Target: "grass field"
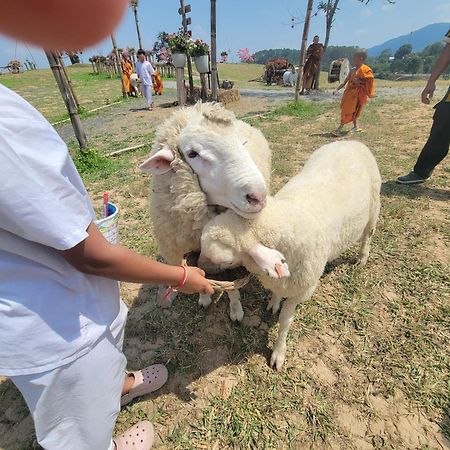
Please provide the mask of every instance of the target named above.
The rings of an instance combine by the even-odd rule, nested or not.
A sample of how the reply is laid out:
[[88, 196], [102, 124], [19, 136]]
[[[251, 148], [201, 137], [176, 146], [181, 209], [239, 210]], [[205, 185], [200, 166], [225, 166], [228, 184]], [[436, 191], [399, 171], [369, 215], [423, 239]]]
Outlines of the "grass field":
[[[268, 294], [254, 281], [241, 291], [245, 316], [241, 326], [230, 322], [225, 298], [205, 311], [197, 306], [195, 297], [180, 296], [169, 311], [154, 306], [155, 287], [121, 283], [122, 295], [130, 309], [124, 348], [131, 370], [159, 361], [167, 364], [171, 378], [163, 389], [122, 409], [115, 429], [118, 433], [145, 417], [154, 422], [158, 435], [156, 448], [171, 450], [206, 449], [403, 449], [438, 450], [449, 448], [450, 428], [450, 172], [448, 159], [438, 166], [427, 185], [412, 187], [398, 186], [394, 178], [409, 171], [428, 134], [433, 110], [412, 99], [399, 97], [394, 100], [379, 98], [367, 104], [360, 121], [365, 131], [356, 136], [374, 151], [383, 178], [381, 215], [367, 266], [362, 268], [351, 265], [352, 250], [327, 270], [311, 300], [300, 306], [288, 338], [287, 360], [283, 372], [274, 372], [266, 364], [277, 333], [277, 318], [265, 311]], [[146, 157], [149, 147], [112, 159], [99, 159], [92, 167], [77, 161], [94, 204], [99, 206], [104, 189], [120, 205], [121, 243], [152, 257], [158, 256], [147, 209], [148, 179], [135, 168]], [[314, 149], [334, 139], [327, 131], [340, 120], [336, 103], [288, 104], [247, 121], [263, 131], [273, 151], [273, 192], [277, 191], [301, 166]], [[7, 450], [30, 450], [35, 447], [32, 423], [20, 395], [8, 380], [0, 382], [0, 448]], [[154, 127], [144, 130], [143, 121], [158, 122], [167, 111], [158, 108], [154, 116], [129, 114], [101, 128], [92, 137], [103, 152], [121, 146], [128, 132], [152, 143]], [[244, 83], [251, 76], [250, 65], [221, 76]], [[23, 82], [16, 88], [32, 96], [38, 89]], [[80, 95], [94, 95], [90, 77]], [[52, 84], [43, 75], [38, 88]], [[47, 107], [60, 100], [48, 94]], [[229, 107], [239, 111], [239, 103]]]

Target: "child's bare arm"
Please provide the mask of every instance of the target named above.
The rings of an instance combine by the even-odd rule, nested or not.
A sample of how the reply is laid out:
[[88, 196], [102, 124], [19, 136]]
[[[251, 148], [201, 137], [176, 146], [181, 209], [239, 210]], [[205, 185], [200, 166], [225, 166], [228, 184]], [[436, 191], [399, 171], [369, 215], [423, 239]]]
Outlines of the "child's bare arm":
[[[61, 252], [64, 258], [72, 265], [81, 272], [104, 277], [120, 281], [178, 286], [184, 275], [184, 270], [179, 266], [172, 266], [160, 263], [119, 245], [111, 245], [102, 235], [95, 224], [91, 223], [87, 230], [89, 236], [73, 248]], [[187, 267], [187, 279], [181, 291], [188, 293], [207, 293], [212, 294], [213, 290], [209, 283], [204, 277], [204, 273], [201, 269], [194, 267]]]

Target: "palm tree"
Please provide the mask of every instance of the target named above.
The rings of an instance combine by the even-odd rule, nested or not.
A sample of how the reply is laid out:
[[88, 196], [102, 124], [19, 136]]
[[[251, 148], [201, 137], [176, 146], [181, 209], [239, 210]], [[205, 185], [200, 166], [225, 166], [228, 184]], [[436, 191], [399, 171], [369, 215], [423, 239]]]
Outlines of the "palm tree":
[[140, 31], [139, 26], [139, 22], [137, 12], [138, 4], [138, 0], [130, 0], [130, 5], [133, 11], [135, 17], [136, 29], [137, 31], [139, 48], [141, 49], [143, 48], [142, 44]]

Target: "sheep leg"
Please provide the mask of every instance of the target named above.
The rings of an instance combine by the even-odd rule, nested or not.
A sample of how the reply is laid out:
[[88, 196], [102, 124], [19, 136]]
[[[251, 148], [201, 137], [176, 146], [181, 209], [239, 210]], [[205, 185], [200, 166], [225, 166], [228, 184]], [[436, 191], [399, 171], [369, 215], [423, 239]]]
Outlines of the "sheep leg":
[[377, 221], [379, 213], [380, 207], [380, 203], [378, 200], [374, 205], [371, 215], [362, 235], [357, 264], [363, 267], [367, 262], [370, 250], [370, 246], [372, 237], [375, 231]]
[[272, 314], [276, 314], [278, 311], [279, 310], [282, 298], [274, 293], [273, 292], [270, 300], [268, 303], [266, 310], [269, 311], [270, 309], [272, 310]]
[[301, 302], [310, 298], [316, 287], [316, 284], [306, 290], [299, 298], [288, 298], [284, 303], [281, 310], [279, 318], [279, 331], [277, 339], [275, 343], [270, 362], [270, 366], [275, 368], [279, 371], [281, 370], [285, 360], [286, 350], [286, 341], [288, 332], [294, 318], [296, 306]]
[[[157, 292], [156, 301], [157, 305], [162, 308], [170, 308], [173, 302], [177, 296], [177, 292], [175, 291], [171, 292], [164, 300], [164, 297], [169, 287], [168, 286], [160, 285]], [[164, 259], [166, 263], [173, 265], [181, 265], [183, 262], [183, 255], [179, 256], [166, 256]]]
[[244, 314], [240, 300], [240, 295], [239, 290], [233, 290], [228, 292], [228, 294], [230, 301], [230, 312], [229, 314], [232, 321], [234, 321], [241, 322], [243, 318]]
[[198, 304], [204, 308], [205, 308], [209, 307], [212, 301], [211, 296], [208, 294], [200, 294], [199, 297]]

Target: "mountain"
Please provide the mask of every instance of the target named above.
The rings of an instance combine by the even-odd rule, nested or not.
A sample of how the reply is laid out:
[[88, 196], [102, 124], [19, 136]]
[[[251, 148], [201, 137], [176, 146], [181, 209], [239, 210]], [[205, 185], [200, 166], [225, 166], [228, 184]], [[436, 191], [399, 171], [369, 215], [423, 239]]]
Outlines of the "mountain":
[[427, 45], [432, 44], [438, 41], [442, 41], [443, 37], [450, 27], [450, 23], [436, 23], [424, 27], [412, 32], [409, 34], [397, 37], [389, 40], [381, 44], [368, 49], [369, 56], [378, 56], [384, 49], [390, 49], [393, 53], [400, 47], [405, 44], [411, 44], [413, 52], [419, 52], [424, 49]]

